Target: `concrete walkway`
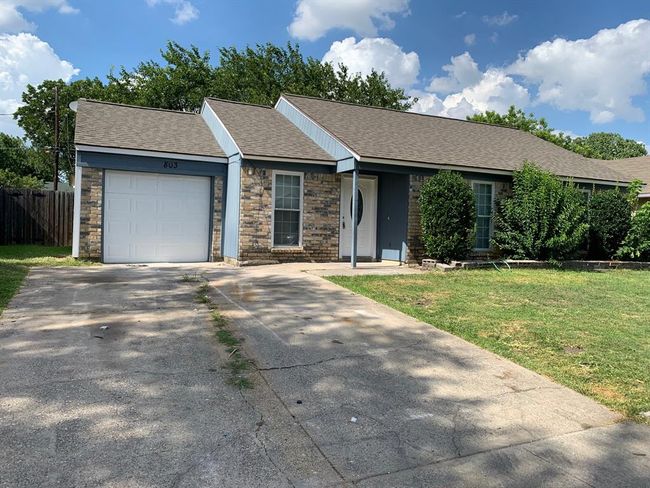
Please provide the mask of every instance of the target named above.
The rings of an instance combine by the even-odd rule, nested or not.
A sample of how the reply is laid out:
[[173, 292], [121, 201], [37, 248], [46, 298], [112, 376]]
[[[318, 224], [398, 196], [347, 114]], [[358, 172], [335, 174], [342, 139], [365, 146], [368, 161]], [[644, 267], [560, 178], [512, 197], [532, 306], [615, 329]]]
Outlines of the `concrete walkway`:
[[[184, 487], [467, 486], [648, 486], [650, 482], [650, 428], [619, 422], [618, 416], [588, 399], [454, 337], [330, 284], [316, 275], [348, 268], [340, 265], [289, 265], [242, 269], [206, 265], [198, 266], [107, 266], [98, 268], [32, 269], [23, 288], [0, 319], [0, 486]], [[253, 389], [240, 392], [227, 384], [226, 354], [216, 342], [206, 307], [193, 302], [196, 283], [181, 283], [183, 273], [203, 273], [215, 287], [211, 295], [233, 320], [232, 327], [244, 340], [246, 354], [257, 362]], [[411, 269], [367, 264], [354, 273], [411, 273]]]
[[[339, 287], [313, 275], [349, 271], [348, 266], [335, 265], [283, 265], [241, 269], [225, 268], [209, 273], [220, 307], [228, 310], [259, 368], [259, 384], [269, 385], [342, 480], [367, 487], [388, 486], [583, 486], [587, 487], [650, 486], [650, 427], [622, 422], [618, 414], [577, 393], [462, 340]], [[368, 265], [371, 273], [391, 270]], [[393, 273], [411, 273], [407, 268], [392, 268]]]

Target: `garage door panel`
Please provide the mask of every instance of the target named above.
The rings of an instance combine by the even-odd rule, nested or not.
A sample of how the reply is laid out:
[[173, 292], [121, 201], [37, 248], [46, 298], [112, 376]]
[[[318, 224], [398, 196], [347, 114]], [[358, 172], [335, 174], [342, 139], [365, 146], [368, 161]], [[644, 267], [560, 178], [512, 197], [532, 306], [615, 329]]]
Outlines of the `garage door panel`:
[[147, 173], [106, 171], [104, 258], [105, 262], [187, 262], [207, 260], [210, 225], [210, 178]]

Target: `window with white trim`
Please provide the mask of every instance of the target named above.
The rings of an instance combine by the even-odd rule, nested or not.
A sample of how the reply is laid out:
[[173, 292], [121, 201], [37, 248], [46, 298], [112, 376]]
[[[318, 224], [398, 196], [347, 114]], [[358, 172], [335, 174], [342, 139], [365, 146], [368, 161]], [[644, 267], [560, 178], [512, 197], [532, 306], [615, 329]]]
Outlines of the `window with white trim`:
[[301, 245], [302, 223], [302, 207], [303, 177], [302, 173], [274, 171], [273, 176], [273, 218], [272, 241], [274, 247], [295, 247]]
[[480, 250], [485, 250], [490, 248], [490, 242], [492, 235], [493, 201], [494, 193], [494, 185], [491, 183], [473, 182], [472, 187], [475, 195], [476, 211], [476, 226], [475, 249]]

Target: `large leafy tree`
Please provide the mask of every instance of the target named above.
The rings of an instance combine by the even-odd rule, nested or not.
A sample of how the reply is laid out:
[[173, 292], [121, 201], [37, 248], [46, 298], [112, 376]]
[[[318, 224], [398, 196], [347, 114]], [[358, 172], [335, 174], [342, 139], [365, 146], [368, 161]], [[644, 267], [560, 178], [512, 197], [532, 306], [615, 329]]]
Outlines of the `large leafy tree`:
[[49, 174], [49, 166], [43, 154], [26, 144], [22, 138], [9, 135], [4, 133], [0, 133], [0, 187], [38, 188], [42, 186], [44, 180], [51, 179], [51, 174]]
[[17, 109], [14, 115], [30, 142], [33, 149], [39, 153], [39, 158], [47, 164], [47, 180], [52, 180], [52, 172], [54, 141], [54, 115], [55, 87], [59, 89], [60, 140], [59, 147], [61, 152], [60, 165], [61, 174], [71, 181], [74, 170], [74, 126], [75, 114], [69, 107], [69, 103], [82, 97], [89, 98], [118, 101], [119, 97], [113, 96], [113, 87], [108, 87], [98, 78], [87, 78], [70, 83], [66, 83], [62, 80], [47, 80], [37, 86], [28, 85], [22, 96], [23, 106]]
[[617, 133], [597, 132], [584, 137], [581, 137], [573, 139], [574, 144], [581, 147], [587, 148], [594, 153], [596, 158], [603, 159], [620, 159], [647, 155], [647, 150], [643, 144], [631, 139], [626, 139]]
[[618, 159], [646, 155], [647, 151], [644, 145], [636, 141], [623, 138], [620, 134], [600, 132], [591, 134], [585, 137], [578, 137], [574, 138], [553, 129], [544, 118], [536, 118], [533, 113], [527, 114], [522, 110], [510, 105], [509, 110], [503, 114], [493, 111], [489, 111], [469, 116], [469, 120], [516, 128], [533, 134], [557, 145], [587, 157], [599, 159]]
[[285, 47], [265, 44], [239, 50], [235, 48], [223, 48], [219, 50], [219, 62], [213, 65], [209, 51], [203, 52], [193, 45], [187, 48], [170, 41], [161, 53], [162, 62], [152, 60], [141, 62], [133, 71], [123, 67], [117, 72], [110, 71], [105, 82], [97, 78], [87, 78], [68, 83], [61, 80], [48, 80], [37, 86], [28, 85], [22, 97], [24, 105], [16, 111], [15, 117], [35, 149], [45, 156], [54, 144], [54, 88], [58, 86], [61, 129], [61, 171], [68, 179], [72, 179], [74, 168], [74, 113], [69, 108], [69, 103], [82, 97], [100, 100], [169, 109], [192, 111], [199, 110], [204, 96], [213, 96], [238, 101], [270, 105], [274, 103], [282, 92], [308, 95], [404, 110], [410, 108], [412, 102], [401, 89], [391, 87], [384, 75], [373, 71], [370, 75], [363, 77], [357, 74], [350, 74], [346, 67], [325, 64], [312, 57], [303, 57], [298, 46], [290, 43]]

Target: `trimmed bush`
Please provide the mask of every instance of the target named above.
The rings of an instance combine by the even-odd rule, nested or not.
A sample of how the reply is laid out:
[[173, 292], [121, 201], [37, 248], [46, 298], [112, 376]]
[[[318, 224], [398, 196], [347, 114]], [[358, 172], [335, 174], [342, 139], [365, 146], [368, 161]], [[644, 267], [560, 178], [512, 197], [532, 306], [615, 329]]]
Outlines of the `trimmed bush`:
[[473, 247], [475, 216], [475, 204], [473, 191], [466, 180], [458, 173], [446, 171], [442, 171], [427, 179], [421, 187], [419, 200], [421, 215], [422, 238], [427, 255], [432, 258], [447, 262], [456, 259], [464, 259]]
[[590, 257], [598, 259], [611, 259], [621, 246], [631, 227], [632, 211], [632, 206], [627, 194], [619, 189], [612, 190], [598, 191], [593, 194], [589, 203], [589, 245]]
[[532, 163], [525, 163], [521, 170], [513, 172], [513, 194], [500, 202], [495, 220], [494, 246], [506, 257], [516, 259], [562, 260], [574, 257], [587, 236], [586, 207], [583, 196], [572, 182], [564, 183], [552, 173], [542, 170]]
[[643, 261], [650, 261], [650, 204], [645, 204], [638, 210], [632, 218], [630, 231], [628, 233], [616, 255], [617, 259], [625, 259]]

